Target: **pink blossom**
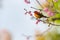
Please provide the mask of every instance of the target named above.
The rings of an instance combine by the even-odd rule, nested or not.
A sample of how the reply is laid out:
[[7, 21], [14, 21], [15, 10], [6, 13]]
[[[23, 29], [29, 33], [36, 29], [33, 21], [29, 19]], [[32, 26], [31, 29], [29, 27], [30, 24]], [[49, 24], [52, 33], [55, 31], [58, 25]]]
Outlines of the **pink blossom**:
[[27, 13], [29, 12], [25, 12], [25, 16]]
[[36, 23], [37, 24], [41, 21], [39, 20], [37, 20]]
[[30, 4], [30, 0], [28, 1], [29, 0], [24, 0], [25, 3]]
[[44, 11], [47, 12], [48, 12], [48, 8], [44, 8]]
[[29, 12], [28, 12], [31, 17], [32, 15], [31, 11], [30, 10]]
[[50, 11], [46, 12], [48, 13], [48, 16], [54, 16], [54, 13]]

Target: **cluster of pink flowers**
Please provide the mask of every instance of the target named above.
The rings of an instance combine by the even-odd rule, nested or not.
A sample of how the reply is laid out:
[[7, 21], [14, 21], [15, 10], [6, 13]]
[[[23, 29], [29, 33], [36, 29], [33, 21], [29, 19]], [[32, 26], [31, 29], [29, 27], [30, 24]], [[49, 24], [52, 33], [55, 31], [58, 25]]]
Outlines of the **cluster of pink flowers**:
[[48, 15], [49, 16], [54, 16], [54, 13], [48, 10], [48, 8], [44, 8], [44, 10]]

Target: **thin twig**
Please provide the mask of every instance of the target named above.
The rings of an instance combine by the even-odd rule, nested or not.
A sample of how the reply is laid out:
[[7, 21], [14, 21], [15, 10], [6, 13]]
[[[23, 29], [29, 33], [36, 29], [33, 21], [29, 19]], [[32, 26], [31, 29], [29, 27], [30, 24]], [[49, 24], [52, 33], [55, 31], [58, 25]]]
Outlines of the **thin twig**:
[[23, 9], [26, 11], [27, 11], [25, 8]]
[[30, 7], [36, 10], [42, 11], [42, 9], [38, 9], [34, 7]]
[[43, 34], [49, 31], [52, 27], [49, 27], [47, 30], [42, 33]]
[[23, 34], [23, 36], [25, 36], [27, 40], [31, 39], [29, 38], [33, 36], [28, 36]]
[[43, 9], [43, 7], [38, 0], [35, 1], [38, 3]]
[[[49, 24], [55, 26], [60, 26], [60, 25], [54, 24], [52, 23], [47, 23]], [[48, 22], [46, 22], [42, 20], [40, 20], [41, 22], [46, 23]]]

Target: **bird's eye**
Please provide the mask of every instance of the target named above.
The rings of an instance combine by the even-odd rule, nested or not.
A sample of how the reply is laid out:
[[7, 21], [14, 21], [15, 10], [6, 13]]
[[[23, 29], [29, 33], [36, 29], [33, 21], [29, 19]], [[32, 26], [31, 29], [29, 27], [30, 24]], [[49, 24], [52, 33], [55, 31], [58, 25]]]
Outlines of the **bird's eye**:
[[34, 13], [37, 13], [37, 11], [34, 11]]
[[38, 11], [34, 11], [35, 14], [39, 14], [39, 12]]

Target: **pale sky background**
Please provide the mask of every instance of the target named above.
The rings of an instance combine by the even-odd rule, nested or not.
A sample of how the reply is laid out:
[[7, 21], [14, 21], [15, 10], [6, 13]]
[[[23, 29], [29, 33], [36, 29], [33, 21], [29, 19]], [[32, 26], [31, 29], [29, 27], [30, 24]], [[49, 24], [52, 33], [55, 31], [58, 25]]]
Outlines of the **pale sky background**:
[[[33, 6], [33, 7], [36, 6], [34, 0], [31, 0], [31, 4], [29, 5], [28, 3], [28, 5], [23, 1], [25, 0], [2, 0], [2, 8], [0, 8], [0, 30], [5, 29], [9, 31], [10, 31], [11, 35], [12, 35], [12, 39], [15, 40], [26, 40], [24, 36], [21, 35], [23, 34], [28, 35], [32, 35], [33, 36], [36, 29], [37, 30], [43, 29], [44, 30], [45, 29], [47, 25], [43, 24], [44, 23], [39, 23], [39, 25], [37, 25], [35, 24], [35, 20], [31, 19], [29, 15], [24, 15], [25, 12], [24, 9], [25, 8], [29, 10], [31, 9], [28, 7]], [[34, 39], [35, 38], [33, 38], [33, 39]]]

